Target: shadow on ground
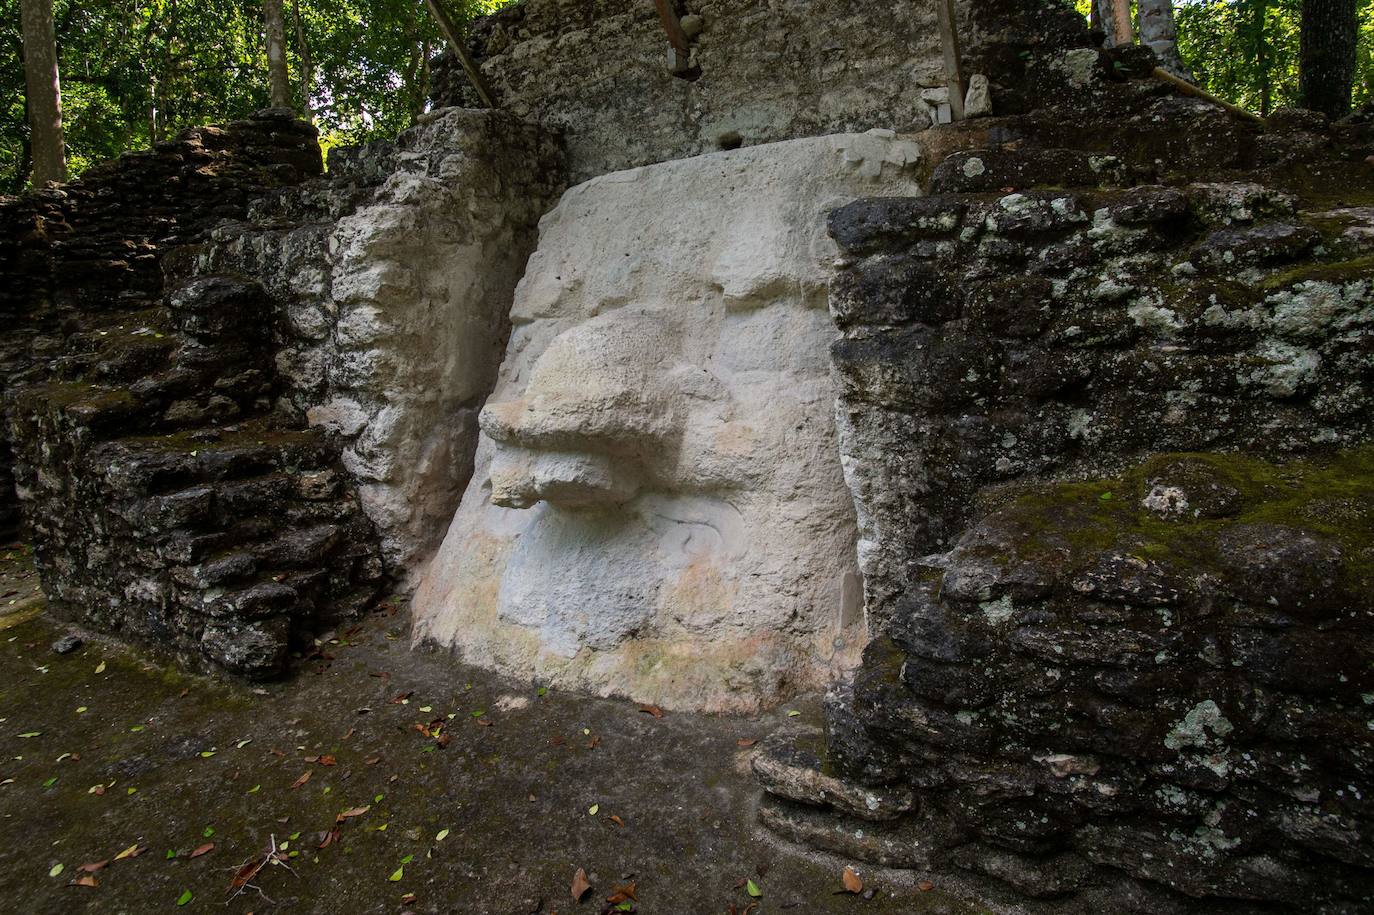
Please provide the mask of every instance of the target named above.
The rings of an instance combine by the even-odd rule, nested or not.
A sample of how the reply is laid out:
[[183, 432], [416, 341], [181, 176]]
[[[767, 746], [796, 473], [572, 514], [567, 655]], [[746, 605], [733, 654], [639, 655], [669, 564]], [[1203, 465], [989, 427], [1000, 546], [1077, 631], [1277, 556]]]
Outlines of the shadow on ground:
[[[506, 915], [623, 911], [685, 915], [738, 912], [854, 913], [977, 912], [909, 873], [859, 867], [872, 899], [841, 892], [845, 861], [783, 845], [757, 827], [757, 788], [748, 774], [748, 745], [786, 722], [787, 708], [754, 719], [647, 713], [627, 702], [566, 695], [457, 666], [448, 658], [408, 651], [403, 611], [374, 615], [302, 662], [294, 680], [261, 688], [186, 675], [122, 647], [93, 638], [63, 656], [50, 647], [67, 629], [44, 615], [27, 554], [15, 548], [0, 553], [0, 614], [0, 897], [24, 912], [443, 912]], [[242, 865], [262, 859], [275, 840], [285, 862], [265, 866], [247, 886], [232, 886]], [[638, 899], [618, 910], [604, 900], [630, 882]], [[578, 867], [594, 887], [576, 904], [569, 891]], [[801, 703], [802, 718], [817, 714], [814, 704]], [[746, 879], [762, 894], [751, 898]]]

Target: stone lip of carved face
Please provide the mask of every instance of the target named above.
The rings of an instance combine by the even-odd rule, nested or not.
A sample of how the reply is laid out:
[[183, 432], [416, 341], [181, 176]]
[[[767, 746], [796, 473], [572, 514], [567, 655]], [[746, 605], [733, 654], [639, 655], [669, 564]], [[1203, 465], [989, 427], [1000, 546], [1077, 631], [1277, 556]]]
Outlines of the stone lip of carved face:
[[[719, 439], [731, 398], [720, 380], [697, 364], [681, 320], [667, 307], [625, 306], [592, 319], [557, 336], [535, 363], [523, 398], [486, 405], [479, 418], [483, 430], [497, 445], [490, 473], [492, 503], [506, 508], [528, 508], [541, 500], [564, 509], [622, 505], [646, 489], [682, 489], [701, 484], [700, 470], [711, 462], [692, 458], [704, 438]], [[719, 486], [732, 480], [714, 479]]]

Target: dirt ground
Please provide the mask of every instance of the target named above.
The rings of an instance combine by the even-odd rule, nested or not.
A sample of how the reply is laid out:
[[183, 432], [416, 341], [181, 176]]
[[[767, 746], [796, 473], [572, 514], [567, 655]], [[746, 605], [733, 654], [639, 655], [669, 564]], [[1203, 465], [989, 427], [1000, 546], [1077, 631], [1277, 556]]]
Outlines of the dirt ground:
[[[82, 647], [61, 656], [50, 647], [69, 628], [47, 616], [26, 551], [0, 548], [0, 773], [0, 909], [25, 913], [195, 911], [209, 912], [456, 913], [515, 915], [620, 911], [647, 913], [961, 913], [982, 911], [911, 873], [857, 867], [873, 898], [842, 892], [844, 861], [783, 844], [756, 824], [757, 787], [748, 773], [748, 745], [788, 722], [789, 709], [815, 716], [816, 702], [802, 702], [753, 718], [644, 713], [634, 703], [558, 693], [458, 666], [450, 658], [408, 650], [405, 609], [375, 614], [301, 661], [292, 679], [261, 687], [190, 675], [87, 633]], [[569, 890], [580, 867], [593, 887], [578, 904]], [[244, 866], [268, 860], [273, 841], [284, 854], [244, 882]], [[628, 883], [636, 898], [605, 902]]]

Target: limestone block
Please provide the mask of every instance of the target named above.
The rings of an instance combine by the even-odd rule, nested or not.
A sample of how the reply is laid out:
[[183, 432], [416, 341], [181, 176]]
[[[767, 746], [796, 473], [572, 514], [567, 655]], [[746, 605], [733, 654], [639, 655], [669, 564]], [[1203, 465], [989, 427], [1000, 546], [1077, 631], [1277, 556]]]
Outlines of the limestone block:
[[825, 308], [829, 271], [837, 249], [824, 230], [827, 212], [860, 194], [917, 194], [917, 147], [886, 130], [768, 144], [609, 174], [570, 189], [541, 223], [540, 242], [516, 291], [512, 333], [495, 391], [482, 411], [476, 468], [449, 532], [415, 595], [416, 638], [453, 647], [468, 662], [604, 694], [620, 694], [674, 708], [748, 710], [828, 681], [851, 663], [864, 642], [864, 620], [854, 609], [857, 568], [854, 514], [835, 445], [834, 398], [826, 353], [836, 334]]
[[970, 79], [965, 97], [964, 108], [965, 116], [969, 118], [991, 115], [993, 111], [991, 93], [988, 78], [983, 74], [974, 74]]

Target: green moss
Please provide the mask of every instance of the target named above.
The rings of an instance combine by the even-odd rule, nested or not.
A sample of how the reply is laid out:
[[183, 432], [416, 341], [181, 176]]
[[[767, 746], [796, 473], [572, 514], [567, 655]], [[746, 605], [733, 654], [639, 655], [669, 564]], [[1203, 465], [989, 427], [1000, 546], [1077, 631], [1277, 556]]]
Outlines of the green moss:
[[1343, 283], [1361, 280], [1374, 280], [1374, 254], [1346, 261], [1331, 263], [1308, 263], [1271, 275], [1260, 284], [1260, 288], [1265, 291], [1273, 291], [1291, 286], [1303, 281], [1315, 281], [1333, 283]]
[[[1059, 484], [1023, 495], [1004, 510], [1004, 519], [1019, 536], [1013, 548], [1017, 558], [1045, 562], [1059, 562], [1068, 572], [1088, 564], [1102, 551], [1113, 550], [1164, 563], [1185, 572], [1204, 571], [1215, 566], [1217, 536], [1229, 525], [1241, 523], [1269, 523], [1301, 528], [1336, 542], [1346, 559], [1345, 573], [1352, 584], [1374, 578], [1374, 447], [1367, 446], [1313, 459], [1276, 464], [1243, 455], [1202, 453], [1156, 455], [1119, 478]], [[1183, 462], [1238, 494], [1235, 510], [1226, 517], [1187, 517], [1166, 521], [1140, 505], [1153, 480]]]

